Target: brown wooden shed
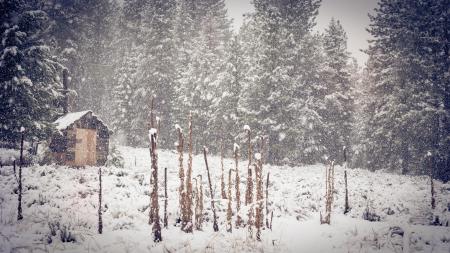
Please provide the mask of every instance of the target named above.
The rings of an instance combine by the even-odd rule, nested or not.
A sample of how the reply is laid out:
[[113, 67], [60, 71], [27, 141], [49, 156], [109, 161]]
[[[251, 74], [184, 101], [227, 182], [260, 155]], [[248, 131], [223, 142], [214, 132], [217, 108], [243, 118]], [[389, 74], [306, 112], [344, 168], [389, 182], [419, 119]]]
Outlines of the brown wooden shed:
[[58, 131], [52, 136], [49, 143], [49, 147], [52, 155], [52, 159], [58, 164], [72, 166], [101, 166], [105, 164], [108, 156], [109, 148], [109, 139], [111, 132], [105, 124], [95, 115], [90, 111], [83, 111], [77, 112], [68, 113], [55, 121], [54, 123]]

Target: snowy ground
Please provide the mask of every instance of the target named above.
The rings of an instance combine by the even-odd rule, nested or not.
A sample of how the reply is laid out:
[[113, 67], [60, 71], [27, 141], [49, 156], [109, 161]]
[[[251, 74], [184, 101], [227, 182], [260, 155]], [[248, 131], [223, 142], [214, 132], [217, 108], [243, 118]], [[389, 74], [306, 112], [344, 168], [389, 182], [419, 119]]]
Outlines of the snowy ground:
[[[167, 166], [169, 181], [169, 228], [162, 230], [163, 242], [156, 244], [152, 241], [151, 228], [148, 223], [149, 185], [150, 165], [148, 149], [120, 148], [126, 160], [125, 168], [103, 168], [104, 231], [102, 235], [97, 234], [98, 168], [75, 169], [55, 166], [37, 166], [24, 169], [23, 221], [17, 222], [17, 187], [11, 166], [3, 167], [0, 172], [0, 252], [243, 252], [446, 252], [450, 252], [450, 227], [445, 226], [449, 219], [450, 185], [435, 181], [438, 207], [432, 212], [430, 208], [430, 191], [428, 178], [396, 175], [380, 172], [373, 173], [365, 170], [349, 170], [349, 198], [352, 209], [347, 215], [343, 214], [344, 199], [343, 168], [336, 167], [335, 200], [330, 225], [320, 225], [318, 212], [324, 208], [324, 183], [325, 167], [321, 165], [302, 167], [288, 167], [264, 166], [264, 176], [269, 170], [271, 182], [269, 190], [270, 208], [274, 210], [273, 231], [263, 230], [261, 243], [250, 239], [246, 228], [236, 229], [230, 234], [225, 231], [226, 200], [217, 199], [220, 232], [214, 233], [212, 228], [209, 193], [205, 197], [206, 219], [203, 231], [196, 231], [192, 234], [184, 234], [176, 225], [178, 195], [175, 189], [179, 186], [177, 156], [173, 151], [159, 151], [159, 161], [160, 171]], [[216, 157], [210, 157], [210, 167], [212, 171], [216, 199], [220, 193], [220, 160]], [[382, 218], [380, 222], [371, 222], [361, 219], [367, 205]], [[206, 180], [206, 173], [202, 155], [194, 158], [194, 175], [203, 174]], [[246, 162], [241, 162], [241, 195], [242, 201], [245, 192]], [[61, 242], [62, 231], [70, 232], [76, 242]], [[444, 226], [429, 226], [437, 215]], [[226, 160], [225, 169], [233, 168], [233, 160]], [[163, 209], [161, 204], [160, 215]]]

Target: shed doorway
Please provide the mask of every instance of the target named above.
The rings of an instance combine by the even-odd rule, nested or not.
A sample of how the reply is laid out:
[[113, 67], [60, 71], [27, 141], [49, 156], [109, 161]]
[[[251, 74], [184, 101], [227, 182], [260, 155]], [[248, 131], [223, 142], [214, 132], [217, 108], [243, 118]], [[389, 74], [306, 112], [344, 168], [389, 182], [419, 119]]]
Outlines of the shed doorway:
[[76, 136], [75, 159], [75, 166], [80, 166], [89, 165], [94, 166], [97, 164], [96, 157], [97, 131], [94, 129], [86, 129], [76, 128]]

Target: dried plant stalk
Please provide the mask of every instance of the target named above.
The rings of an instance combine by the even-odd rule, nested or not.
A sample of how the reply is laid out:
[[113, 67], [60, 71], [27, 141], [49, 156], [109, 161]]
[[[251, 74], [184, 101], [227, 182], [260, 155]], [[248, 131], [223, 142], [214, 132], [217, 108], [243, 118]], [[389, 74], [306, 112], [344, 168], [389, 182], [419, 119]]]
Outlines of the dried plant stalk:
[[228, 200], [227, 217], [227, 232], [232, 232], [232, 169], [229, 170], [228, 185]]
[[256, 237], [257, 241], [261, 241], [261, 229], [263, 225], [263, 212], [262, 214], [263, 206], [263, 187], [262, 170], [262, 166], [259, 158], [258, 163], [255, 163], [255, 167], [256, 189], [256, 213], [255, 217]]
[[271, 211], [271, 215], [270, 224], [270, 228], [269, 226], [270, 230], [272, 230], [272, 226], [273, 216], [273, 211]]
[[205, 146], [203, 149], [205, 163], [207, 171], [208, 180], [209, 184], [209, 188], [211, 197], [211, 206], [213, 213], [213, 228], [215, 232], [218, 232], [219, 228], [218, 227], [217, 219], [215, 206], [214, 203], [214, 193], [212, 189], [212, 185], [209, 168], [207, 158], [207, 150]]
[[245, 198], [245, 204], [246, 206], [252, 203], [253, 184], [252, 173], [251, 165], [252, 159], [252, 155], [251, 136], [251, 132], [249, 128], [247, 128], [248, 144], [248, 165], [247, 186]]
[[321, 224], [330, 224], [332, 205], [333, 201], [334, 183], [334, 161], [332, 161], [330, 165], [326, 170], [326, 189], [325, 202], [326, 200], [325, 207], [325, 212], [324, 217], [321, 212], [320, 214], [320, 218]]
[[261, 194], [259, 202], [261, 202], [260, 205], [261, 208], [260, 213], [260, 223], [262, 227], [264, 223], [263, 203], [264, 196], [263, 185], [263, 155], [264, 143], [264, 139], [261, 135], [260, 140], [261, 153], [258, 153], [257, 158], [257, 163], [259, 167], [260, 175], [259, 173], [260, 187], [261, 187], [260, 192]]
[[[253, 229], [254, 223], [253, 218], [254, 214], [253, 195], [253, 184], [252, 179], [253, 181], [252, 174], [251, 168], [248, 172], [247, 184], [246, 201], [246, 205], [250, 205], [250, 207], [248, 209], [248, 218], [247, 225], [249, 236], [251, 239], [253, 236]], [[255, 175], [256, 177], [256, 172]]]
[[190, 112], [189, 117], [189, 147], [188, 166], [186, 178], [186, 182], [185, 203], [186, 213], [185, 218], [183, 222], [183, 231], [190, 233], [193, 231], [192, 222], [193, 211], [192, 196], [192, 174], [193, 152], [192, 129], [192, 112]]
[[160, 221], [159, 213], [158, 192], [158, 166], [157, 162], [158, 158], [156, 151], [157, 144], [156, 143], [156, 129], [151, 129], [150, 133], [152, 157], [152, 171], [153, 185], [153, 189], [151, 193], [151, 212], [153, 215], [153, 225], [152, 230], [154, 237], [154, 241], [157, 242], [163, 241], [162, 240]]
[[203, 188], [202, 177], [203, 176], [199, 175], [200, 179], [200, 184], [199, 189], [200, 193], [199, 200], [199, 210], [200, 216], [199, 220], [201, 224], [203, 221], [204, 204], [204, 193]]
[[237, 217], [236, 220], [236, 228], [238, 228], [241, 226], [242, 220], [239, 213], [240, 211], [240, 184], [239, 169], [238, 165], [239, 155], [239, 146], [236, 144], [234, 144], [234, 148], [235, 166], [235, 184], [236, 212]]
[[178, 161], [179, 159], [179, 173], [178, 173], [180, 181], [179, 192], [179, 212], [181, 217], [182, 223], [182, 229], [183, 227], [183, 223], [186, 218], [185, 217], [185, 211], [183, 210], [186, 210], [185, 203], [185, 178], [183, 165], [183, 161], [184, 141], [183, 134], [181, 128], [177, 125], [178, 140], [177, 144], [177, 148], [179, 156]]
[[223, 139], [222, 137], [220, 150], [221, 160], [221, 193], [222, 199], [226, 199], [227, 197], [225, 190], [225, 186], [224, 171], [224, 154]]
[[[194, 193], [195, 205], [195, 210], [194, 214], [195, 220], [195, 224], [196, 230], [201, 230], [202, 228], [203, 214], [203, 192], [202, 181], [202, 177], [203, 176], [199, 175], [199, 180], [196, 179], [198, 178], [194, 178], [195, 182], [195, 189]], [[200, 181], [200, 183], [197, 182]]]

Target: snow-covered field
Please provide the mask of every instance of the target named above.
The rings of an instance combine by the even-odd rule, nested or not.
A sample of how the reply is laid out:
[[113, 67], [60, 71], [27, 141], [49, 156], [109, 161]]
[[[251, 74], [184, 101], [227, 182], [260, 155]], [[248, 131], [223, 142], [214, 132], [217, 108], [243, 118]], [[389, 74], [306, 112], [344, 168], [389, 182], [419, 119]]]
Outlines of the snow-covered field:
[[[450, 252], [450, 227], [448, 227], [450, 202], [450, 185], [436, 181], [437, 207], [432, 211], [430, 207], [430, 183], [427, 177], [404, 176], [356, 169], [348, 170], [349, 197], [351, 210], [347, 215], [343, 215], [344, 203], [344, 184], [343, 169], [336, 166], [334, 204], [330, 225], [320, 225], [318, 213], [324, 209], [325, 175], [325, 165], [299, 167], [281, 167], [264, 165], [264, 176], [269, 170], [271, 182], [269, 188], [270, 207], [274, 212], [272, 231], [265, 229], [262, 234], [262, 243], [250, 238], [246, 228], [234, 229], [232, 233], [225, 232], [225, 224], [227, 201], [220, 199], [220, 159], [211, 156], [209, 161], [212, 174], [219, 219], [219, 232], [213, 232], [212, 227], [209, 192], [206, 194], [204, 204], [206, 213], [203, 231], [196, 231], [192, 234], [184, 234], [176, 224], [178, 200], [178, 155], [172, 151], [159, 151], [159, 161], [161, 189], [163, 180], [163, 168], [168, 167], [169, 209], [169, 228], [162, 230], [163, 242], [153, 243], [148, 219], [150, 162], [148, 150], [122, 147], [121, 151], [125, 159], [125, 168], [103, 168], [104, 231], [102, 235], [97, 234], [98, 169], [92, 167], [81, 169], [53, 166], [37, 166], [24, 168], [23, 220], [17, 222], [17, 185], [10, 165], [0, 170], [0, 252], [226, 252], [446, 252]], [[203, 174], [207, 179], [203, 156], [196, 156], [194, 160], [193, 175]], [[367, 206], [381, 218], [381, 222], [371, 222], [361, 219]], [[241, 202], [245, 196], [246, 162], [242, 160], [240, 169], [241, 179]], [[429, 225], [437, 215], [442, 226]], [[233, 167], [233, 161], [226, 159], [225, 164], [226, 170]], [[67, 237], [75, 242], [62, 242], [62, 235], [65, 231]], [[160, 214], [162, 218], [163, 209], [162, 189], [160, 195]], [[247, 217], [244, 209], [241, 216]], [[208, 188], [204, 179], [204, 189]]]

